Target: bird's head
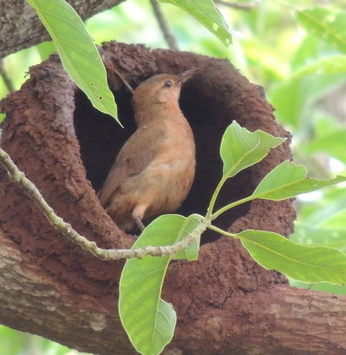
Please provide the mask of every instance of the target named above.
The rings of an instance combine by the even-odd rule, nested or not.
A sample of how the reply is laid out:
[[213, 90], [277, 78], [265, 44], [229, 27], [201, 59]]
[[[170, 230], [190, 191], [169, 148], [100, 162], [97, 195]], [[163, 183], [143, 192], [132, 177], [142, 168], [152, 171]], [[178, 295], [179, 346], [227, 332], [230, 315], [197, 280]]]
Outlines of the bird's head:
[[140, 109], [149, 106], [159, 104], [178, 104], [179, 97], [182, 84], [185, 82], [195, 74], [197, 70], [195, 69], [190, 69], [178, 75], [164, 74], [159, 74], [152, 77], [148, 79], [138, 86], [138, 87], [134, 92], [133, 98], [133, 102], [136, 108]]

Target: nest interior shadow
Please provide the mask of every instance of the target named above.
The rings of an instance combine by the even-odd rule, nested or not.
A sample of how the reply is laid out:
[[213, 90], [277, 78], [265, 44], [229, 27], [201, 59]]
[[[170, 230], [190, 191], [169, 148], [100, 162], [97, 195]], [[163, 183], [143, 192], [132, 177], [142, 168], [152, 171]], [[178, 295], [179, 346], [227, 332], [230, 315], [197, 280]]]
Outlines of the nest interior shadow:
[[[180, 99], [180, 105], [193, 130], [196, 143], [196, 155], [197, 163], [195, 181], [187, 198], [177, 212], [186, 216], [193, 213], [205, 214], [213, 192], [222, 175], [222, 163], [219, 152], [222, 134], [235, 115], [226, 107], [225, 100], [219, 100], [205, 92], [206, 84], [201, 73], [184, 85]], [[131, 101], [132, 96], [125, 87], [121, 86], [120, 90], [115, 92], [119, 118], [124, 126], [124, 129], [111, 117], [101, 113], [92, 107], [90, 102], [82, 92], [76, 92], [76, 107], [74, 118], [77, 138], [80, 144], [81, 156], [87, 172], [87, 176], [96, 192], [100, 189], [119, 151], [126, 141], [136, 130], [136, 126]], [[250, 171], [244, 171], [232, 179], [228, 180], [219, 196], [216, 207], [220, 207], [244, 197], [250, 195], [253, 189]], [[250, 204], [246, 204], [225, 213], [217, 222], [225, 229], [241, 216], [247, 213]], [[212, 236], [216, 237], [216, 233], [207, 231], [203, 237], [203, 241], [213, 240]]]
[[[221, 176], [222, 166], [219, 150], [221, 138], [227, 126], [234, 120], [251, 131], [261, 129], [273, 135], [289, 138], [289, 134], [275, 121], [272, 108], [265, 99], [261, 88], [251, 83], [236, 70], [228, 61], [211, 58], [191, 53], [162, 50], [149, 50], [142, 46], [110, 42], [103, 45], [102, 54], [107, 71], [110, 86], [115, 95], [119, 110], [119, 117], [125, 128], [121, 128], [114, 119], [95, 110], [86, 98], [69, 79], [63, 70], [58, 59], [54, 57], [30, 70], [31, 77], [23, 86], [21, 90], [10, 95], [2, 104], [2, 110], [7, 114], [3, 126], [2, 146], [39, 189], [57, 213], [67, 221], [79, 232], [102, 247], [129, 247], [134, 240], [117, 228], [98, 202], [95, 192], [100, 189], [119, 150], [136, 128], [131, 103], [131, 95], [114, 71], [115, 67], [135, 89], [145, 79], [160, 73], [178, 74], [192, 67], [200, 68], [199, 73], [182, 87], [180, 105], [193, 130], [196, 143], [197, 159], [196, 177], [188, 197], [177, 212], [186, 215], [193, 213], [205, 214], [211, 196]], [[29, 253], [35, 258], [40, 258], [41, 265], [50, 274], [71, 286], [72, 290], [98, 295], [117, 294], [117, 285], [123, 262], [102, 262], [61, 236], [47, 221], [34, 203], [1, 170], [0, 175], [0, 193], [7, 198], [0, 200], [0, 222], [7, 236], [14, 239], [23, 252]], [[285, 202], [261, 201], [240, 206], [221, 216], [214, 224], [225, 229], [266, 229], [286, 235], [291, 232], [295, 214], [292, 201]], [[244, 171], [227, 182], [217, 202], [219, 207], [251, 194], [261, 179], [273, 168], [291, 156], [288, 139], [284, 144], [275, 149], [260, 163]], [[228, 239], [226, 244], [222, 240], [202, 246], [201, 258], [212, 244], [228, 251], [223, 258], [210, 254], [212, 272], [220, 265], [237, 262], [237, 257], [232, 257], [231, 253], [244, 253]], [[254, 268], [244, 267], [244, 259], [252, 265], [251, 257], [245, 256], [239, 264], [245, 274]], [[181, 283], [187, 274], [183, 269], [175, 273]], [[206, 232], [205, 241], [216, 241], [218, 236]], [[257, 268], [256, 272], [268, 275], [268, 271]], [[197, 273], [192, 265], [191, 275]], [[253, 281], [258, 283], [260, 278], [256, 276]]]

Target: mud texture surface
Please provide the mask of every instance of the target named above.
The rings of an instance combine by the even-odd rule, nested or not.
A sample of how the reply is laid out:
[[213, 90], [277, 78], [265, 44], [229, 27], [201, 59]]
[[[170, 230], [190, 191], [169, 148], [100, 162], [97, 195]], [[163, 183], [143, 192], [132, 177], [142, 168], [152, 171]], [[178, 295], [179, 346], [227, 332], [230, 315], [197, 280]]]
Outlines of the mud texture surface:
[[[291, 158], [288, 133], [275, 121], [272, 108], [267, 102], [262, 88], [249, 82], [227, 61], [189, 53], [166, 50], [149, 50], [144, 47], [111, 42], [104, 44], [101, 51], [107, 69], [110, 86], [116, 97], [123, 129], [110, 117], [96, 111], [63, 70], [56, 56], [30, 70], [30, 78], [19, 91], [12, 94], [2, 102], [1, 108], [7, 117], [3, 124], [2, 146], [28, 178], [32, 180], [55, 211], [81, 234], [105, 248], [128, 247], [133, 244], [133, 237], [119, 230], [100, 205], [95, 192], [100, 188], [120, 148], [135, 129], [130, 93], [114, 72], [115, 67], [134, 88], [150, 76], [163, 72], [176, 74], [193, 67], [201, 68], [200, 73], [183, 86], [180, 105], [194, 132], [197, 151], [197, 168], [195, 181], [187, 199], [177, 212], [186, 215], [194, 212], [204, 214], [213, 190], [221, 176], [222, 162], [219, 156], [220, 139], [227, 126], [234, 120], [251, 131], [261, 129], [274, 135], [288, 138], [286, 143], [273, 150], [266, 159], [230, 180], [221, 192], [217, 205], [220, 206], [251, 194], [261, 179], [280, 162]], [[23, 252], [31, 255], [33, 262], [40, 264], [50, 277], [60, 280], [69, 286], [72, 292], [94, 295], [106, 302], [114, 299], [123, 262], [102, 262], [70, 242], [50, 225], [35, 204], [8, 177], [6, 171], [0, 170], [0, 223], [7, 236], [15, 241]], [[193, 263], [175, 262], [170, 266], [163, 296], [176, 307], [181, 325], [178, 330], [183, 337], [185, 322], [197, 320], [211, 304], [218, 309], [226, 307], [231, 297], [234, 304], [242, 302], [245, 294], [276, 283], [286, 283], [285, 279], [275, 272], [265, 270], [255, 263], [237, 241], [207, 233], [204, 237], [199, 260]], [[235, 231], [247, 229], [264, 229], [287, 235], [291, 232], [295, 215], [292, 200], [276, 202], [258, 200], [232, 210], [217, 221], [215, 225]]]

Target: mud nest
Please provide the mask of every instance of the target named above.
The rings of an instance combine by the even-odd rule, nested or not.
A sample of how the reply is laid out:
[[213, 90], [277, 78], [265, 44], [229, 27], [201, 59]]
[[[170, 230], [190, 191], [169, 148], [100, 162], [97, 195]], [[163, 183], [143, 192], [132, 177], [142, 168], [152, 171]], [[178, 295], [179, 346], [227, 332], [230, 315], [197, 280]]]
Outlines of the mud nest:
[[[119, 230], [100, 205], [95, 193], [102, 185], [118, 151], [135, 129], [130, 93], [115, 73], [114, 68], [121, 72], [131, 86], [136, 87], [147, 78], [159, 73], [178, 74], [192, 67], [201, 68], [199, 74], [185, 84], [181, 93], [180, 105], [194, 132], [197, 152], [197, 169], [194, 184], [186, 200], [177, 212], [184, 215], [192, 213], [205, 214], [210, 197], [221, 176], [222, 166], [219, 150], [221, 138], [227, 126], [234, 120], [251, 131], [261, 129], [273, 135], [288, 138], [285, 143], [272, 151], [262, 162], [232, 178], [221, 192], [217, 205], [221, 206], [251, 194], [258, 183], [270, 170], [284, 160], [291, 158], [288, 133], [275, 121], [272, 108], [267, 102], [262, 88], [249, 82], [226, 60], [221, 60], [190, 53], [165, 50], [149, 50], [142, 46], [111, 42], [103, 45], [101, 52], [107, 71], [110, 86], [115, 95], [119, 110], [119, 117], [125, 128], [121, 128], [114, 119], [95, 110], [84, 95], [67, 76], [56, 56], [30, 69], [30, 78], [20, 90], [8, 96], [2, 103], [1, 109], [7, 115], [3, 125], [2, 146], [28, 178], [32, 180], [55, 211], [81, 234], [105, 248], [130, 247], [134, 238]], [[8, 177], [6, 171], [0, 170], [0, 222], [8, 238], [12, 238], [23, 252], [31, 255], [34, 262], [39, 262], [50, 275], [69, 285], [74, 292], [87, 293], [100, 297], [117, 294], [117, 284], [123, 261], [115, 262], [100, 261], [67, 240], [50, 225], [34, 203]], [[261, 285], [286, 282], [278, 273], [264, 270], [251, 260], [247, 253], [236, 241], [206, 233], [198, 262], [190, 264], [175, 262], [170, 268], [165, 290], [170, 300], [187, 315], [187, 306], [193, 297], [191, 282], [203, 298], [222, 304], [227, 293], [234, 289], [251, 290]], [[285, 235], [290, 234], [295, 214], [291, 200], [276, 202], [259, 200], [239, 207], [220, 217], [216, 225], [236, 232], [249, 228], [273, 231]], [[201, 280], [207, 280], [209, 292]]]

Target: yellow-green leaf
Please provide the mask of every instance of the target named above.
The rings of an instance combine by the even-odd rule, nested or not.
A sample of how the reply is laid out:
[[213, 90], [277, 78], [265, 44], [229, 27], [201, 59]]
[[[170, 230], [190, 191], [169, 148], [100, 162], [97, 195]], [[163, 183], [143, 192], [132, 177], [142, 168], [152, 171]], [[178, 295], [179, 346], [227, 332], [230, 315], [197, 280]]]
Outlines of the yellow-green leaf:
[[228, 46], [232, 41], [231, 31], [229, 29], [227, 24], [219, 10], [215, 6], [213, 1], [211, 0], [159, 0], [160, 2], [172, 4], [180, 8], [188, 13], [196, 19], [210, 31], [218, 37], [224, 45]]
[[117, 115], [117, 110], [114, 97], [108, 86], [106, 71], [98, 51], [92, 39], [84, 26], [83, 22], [73, 8], [65, 0], [26, 0], [33, 7], [52, 38], [61, 59], [63, 65], [68, 74], [81, 90], [85, 93], [92, 103], [94, 107], [103, 112], [112, 116], [118, 120]]
[[345, 181], [346, 181], [346, 177], [342, 176], [338, 176], [334, 179], [324, 180], [313, 179], [307, 177], [307, 169], [302, 165], [297, 165], [293, 162], [285, 161], [271, 171], [259, 184], [251, 196], [254, 198], [273, 200], [281, 200], [297, 196], [297, 195], [313, 191]]
[[336, 249], [324, 247], [315, 247], [303, 246], [293, 242], [278, 234], [272, 232], [248, 230], [237, 235], [244, 246], [258, 263], [267, 269], [274, 269], [284, 274], [293, 279], [305, 282], [314, 283], [323, 281], [339, 285], [346, 285], [346, 255], [342, 252]]
[[279, 137], [275, 137], [261, 130], [257, 130], [254, 132], [250, 132], [245, 128], [241, 127], [236, 121], [234, 121], [226, 130], [222, 138], [220, 149], [220, 154], [223, 161], [223, 175], [228, 178], [233, 176], [242, 170], [259, 162], [269, 153], [270, 149], [275, 147], [282, 143], [285, 139]]
[[[176, 322], [176, 315], [172, 306], [160, 298], [161, 294], [162, 286], [167, 269], [172, 256], [154, 257], [150, 256], [146, 256], [141, 259], [131, 259], [127, 260], [120, 279], [119, 310], [121, 321], [133, 345], [139, 353], [149, 355], [159, 354], [162, 350], [172, 339]], [[159, 217], [146, 227], [132, 248], [138, 248], [148, 246], [154, 246], [171, 245], [182, 239], [188, 234], [193, 231], [198, 224], [198, 219], [192, 216], [188, 218], [178, 215], [164, 215]], [[190, 249], [186, 254], [186, 257], [193, 259], [197, 257], [198, 247]], [[184, 255], [179, 252], [179, 258], [183, 257]]]

